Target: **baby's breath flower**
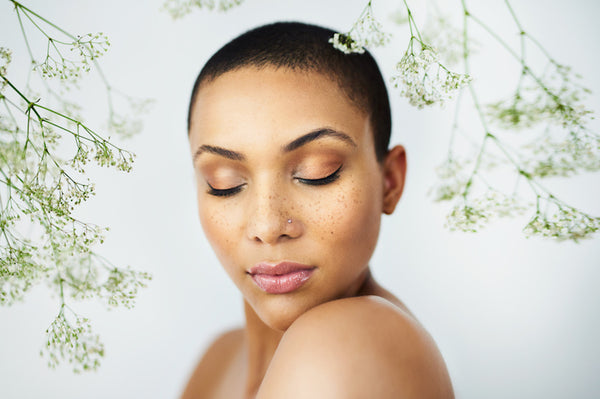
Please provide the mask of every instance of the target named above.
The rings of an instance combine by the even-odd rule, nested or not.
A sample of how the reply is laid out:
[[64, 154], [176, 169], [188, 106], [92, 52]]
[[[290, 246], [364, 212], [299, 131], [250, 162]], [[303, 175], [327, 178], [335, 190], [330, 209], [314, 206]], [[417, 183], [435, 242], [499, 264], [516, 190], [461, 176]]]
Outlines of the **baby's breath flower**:
[[542, 140], [537, 140], [529, 144], [526, 148], [532, 149], [532, 156], [524, 162], [524, 168], [530, 175], [542, 177], [557, 176], [567, 177], [582, 171], [589, 171], [591, 172], [600, 170], [600, 136], [594, 134], [584, 129], [574, 129], [565, 136], [557, 140], [550, 134], [545, 135]]
[[370, 0], [359, 18], [348, 32], [344, 33], [336, 33], [329, 39], [329, 43], [332, 43], [333, 47], [347, 54], [354, 53], [364, 53], [366, 47], [373, 47], [382, 46], [389, 42], [391, 35], [383, 31], [380, 23], [374, 19]]
[[76, 40], [71, 43], [70, 51], [77, 52], [79, 56], [82, 60], [87, 60], [85, 59], [93, 60], [103, 55], [107, 52], [110, 45], [110, 41], [104, 33], [100, 32], [99, 33], [93, 34], [89, 33], [82, 36], [78, 35]]
[[581, 239], [590, 238], [592, 234], [600, 229], [600, 218], [591, 216], [577, 210], [577, 209], [563, 205], [558, 205], [555, 213], [550, 216], [543, 214], [538, 211], [525, 227], [523, 230], [527, 238], [536, 235], [548, 238], [553, 238], [559, 241], [572, 240], [576, 242]]
[[401, 95], [408, 98], [410, 104], [419, 108], [435, 104], [443, 104], [446, 100], [451, 98], [454, 92], [470, 83], [471, 79], [469, 75], [460, 74], [447, 70], [439, 61], [439, 56], [436, 50], [432, 47], [426, 45], [422, 45], [421, 51], [415, 54], [411, 43], [410, 47], [396, 66], [397, 75], [393, 76], [391, 80], [395, 87], [401, 89]]
[[146, 281], [150, 280], [151, 276], [147, 273], [143, 272], [139, 272], [128, 268], [126, 269], [112, 268], [109, 273], [109, 277], [101, 287], [101, 294], [106, 300], [109, 306], [115, 306], [122, 305], [128, 308], [133, 307], [139, 288], [146, 287]]
[[[0, 76], [7, 76], [7, 68], [11, 61], [12, 57], [12, 51], [5, 47], [0, 47]], [[4, 79], [0, 79], [0, 94], [4, 88], [7, 84]]]
[[[108, 38], [102, 33], [88, 34], [82, 36], [77, 36], [73, 41], [68, 43], [59, 41], [53, 38], [48, 38], [47, 52], [45, 58], [42, 62], [33, 60], [33, 69], [40, 71], [42, 77], [47, 78], [58, 78], [65, 83], [76, 83], [83, 74], [89, 72], [91, 67], [91, 62], [105, 53], [110, 45]], [[64, 47], [77, 55], [75, 59], [67, 58], [60, 49]]]
[[531, 127], [541, 122], [558, 125], [565, 128], [584, 127], [593, 112], [583, 105], [582, 100], [591, 91], [577, 83], [578, 75], [574, 75], [570, 67], [551, 62], [551, 71], [539, 80], [535, 81], [525, 72], [529, 69], [524, 70], [524, 78], [531, 83], [519, 88], [511, 98], [487, 105], [488, 116], [499, 126], [509, 129], [521, 129]]
[[331, 43], [335, 49], [342, 51], [346, 54], [357, 53], [364, 53], [364, 47], [360, 45], [358, 41], [352, 38], [350, 35], [342, 33], [335, 33], [332, 38], [329, 39], [329, 43]]
[[75, 315], [75, 321], [74, 326], [66, 319], [63, 309], [51, 324], [46, 331], [47, 337], [47, 341], [45, 346], [40, 353], [41, 356], [47, 357], [49, 367], [54, 368], [63, 361], [67, 361], [73, 365], [73, 371], [76, 372], [96, 370], [100, 364], [100, 360], [104, 354], [104, 346], [100, 341], [98, 335], [93, 333], [88, 319]]
[[493, 219], [501, 217], [514, 216], [523, 212], [526, 208], [513, 196], [507, 196], [495, 190], [488, 190], [483, 196], [454, 207], [448, 215], [446, 227], [452, 230], [458, 230], [466, 232], [476, 232]]
[[465, 163], [453, 157], [454, 158], [449, 158], [441, 165], [436, 168], [436, 173], [441, 182], [438, 186], [434, 188], [434, 201], [445, 201], [450, 200], [463, 193], [465, 189], [468, 180], [464, 171]]
[[464, 204], [465, 205], [455, 206], [447, 216], [447, 220], [446, 227], [450, 229], [451, 231], [458, 230], [465, 232], [476, 232], [487, 223], [488, 216], [484, 209], [480, 209], [470, 205]]
[[163, 5], [163, 9], [170, 13], [173, 19], [182, 18], [191, 12], [194, 7], [202, 9], [214, 10], [215, 8], [219, 11], [227, 11], [230, 9], [243, 3], [244, 0], [171, 0], [167, 0]]
[[[49, 84], [43, 98], [30, 84], [20, 89], [6, 77], [6, 67], [10, 59], [10, 51], [0, 46], [0, 90], [9, 87], [10, 91], [0, 93], [0, 256], [0, 305], [9, 305], [21, 299], [32, 286], [44, 280], [57, 291], [61, 304], [60, 313], [48, 329], [47, 347], [42, 351], [51, 366], [56, 366], [62, 359], [71, 362], [76, 371], [96, 369], [104, 350], [96, 334], [92, 334], [88, 320], [77, 316], [72, 324], [65, 316], [66, 298], [83, 299], [96, 297], [108, 302], [111, 307], [119, 305], [131, 307], [140, 287], [144, 287], [150, 278], [147, 273], [118, 268], [104, 260], [92, 250], [104, 241], [105, 228], [75, 219], [74, 208], [94, 195], [94, 184], [80, 175], [86, 173], [89, 160], [94, 158], [98, 164], [129, 171], [135, 155], [119, 147], [86, 126], [79, 116], [79, 106], [67, 100], [62, 92], [57, 94]], [[39, 70], [41, 78], [58, 77], [62, 83], [74, 82], [95, 63], [97, 58], [107, 51], [110, 42], [103, 33], [74, 36], [18, 2], [14, 2], [16, 14], [27, 16], [18, 21], [30, 21], [48, 45], [42, 62], [33, 60], [29, 67]], [[123, 130], [127, 124], [124, 118], [114, 119], [111, 93], [117, 93], [104, 78], [113, 127]], [[147, 107], [147, 101], [134, 103], [129, 96], [119, 93], [126, 97], [133, 112], [137, 114]], [[57, 153], [68, 154], [69, 144], [76, 145], [71, 157], [64, 160]], [[67, 38], [61, 40], [54, 38], [53, 33]]]
[[[36, 258], [36, 253], [38, 248], [32, 245], [26, 239], [16, 244], [5, 247], [0, 247], [0, 305], [10, 305], [21, 300], [30, 287], [31, 287], [43, 277], [45, 272], [45, 267], [40, 264]], [[3, 213], [0, 220], [3, 232], [7, 227], [7, 219]]]

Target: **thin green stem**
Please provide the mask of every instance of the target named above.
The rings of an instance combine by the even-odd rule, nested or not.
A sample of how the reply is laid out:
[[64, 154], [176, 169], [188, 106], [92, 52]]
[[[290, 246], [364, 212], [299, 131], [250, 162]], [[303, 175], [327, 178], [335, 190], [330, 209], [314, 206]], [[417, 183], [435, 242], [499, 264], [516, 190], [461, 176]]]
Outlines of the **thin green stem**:
[[0, 79], [1, 77], [19, 96], [29, 105], [31, 105], [32, 104], [26, 96], [13, 85], [4, 75], [0, 75]]
[[555, 103], [562, 105], [560, 101], [560, 97], [551, 91], [533, 71], [529, 67], [525, 62], [503, 39], [484, 23], [479, 19], [471, 14], [466, 14], [468, 16], [487, 32], [504, 47], [506, 51], [514, 57], [523, 67], [523, 71], [529, 75], [538, 85], [544, 92], [550, 96]]
[[35, 62], [34, 57], [23, 25], [19, 10], [18, 8], [15, 8], [15, 12], [16, 12], [20, 27], [26, 46], [32, 62]]
[[461, 101], [462, 100], [463, 90], [460, 90], [457, 98], [455, 107], [453, 121], [450, 136], [448, 148], [448, 159], [451, 160], [452, 158], [452, 151], [454, 143], [456, 132], [458, 128], [458, 119]]
[[415, 30], [419, 41], [423, 44], [423, 40], [422, 38], [419, 30], [416, 23], [415, 24], [414, 18], [409, 6], [408, 5], [406, 0], [403, 0], [403, 2], [407, 11], [409, 23], [410, 33], [411, 31], [411, 36], [414, 37], [413, 30], [413, 26]]
[[14, 0], [8, 0], [15, 4], [15, 6], [20, 8], [28, 13], [29, 13], [33, 15], [42, 21], [74, 40], [78, 39], [73, 35], [63, 29], [30, 9], [26, 7], [20, 3]]
[[[490, 132], [473, 84], [469, 84], [469, 90], [473, 103], [483, 127], [485, 134], [478, 152], [473, 169], [465, 187], [463, 194], [463, 198], [466, 198], [470, 189], [474, 176], [478, 173], [486, 146], [487, 141], [491, 139], [495, 142], [496, 146], [501, 150], [507, 159], [511, 162], [518, 172], [519, 174], [523, 174], [530, 182], [531, 176], [525, 175], [519, 164], [504, 147], [500, 142], [497, 137]], [[465, 67], [465, 73], [470, 74], [468, 39], [468, 20], [469, 16], [472, 16], [467, 9], [465, 0], [461, 0], [463, 7], [464, 14], [463, 23], [463, 56]]]

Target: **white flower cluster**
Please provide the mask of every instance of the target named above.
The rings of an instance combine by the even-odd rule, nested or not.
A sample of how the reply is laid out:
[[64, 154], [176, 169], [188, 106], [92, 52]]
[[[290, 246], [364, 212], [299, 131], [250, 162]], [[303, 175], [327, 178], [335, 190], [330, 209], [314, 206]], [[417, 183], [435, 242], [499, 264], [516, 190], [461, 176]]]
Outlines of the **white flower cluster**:
[[[21, 300], [26, 292], [43, 277], [44, 267], [35, 260], [35, 247], [31, 246], [28, 242], [24, 240], [17, 245], [0, 247], [0, 305], [10, 305]], [[0, 221], [4, 233], [11, 234], [5, 230], [18, 219], [17, 215], [7, 216], [2, 213]]]
[[531, 69], [524, 67], [524, 83], [510, 98], [495, 103], [489, 104], [487, 108], [487, 113], [496, 124], [507, 129], [519, 129], [528, 128], [542, 122], [552, 125], [560, 126], [567, 129], [585, 126], [593, 112], [586, 107], [582, 101], [591, 92], [576, 81], [581, 77], [573, 73], [570, 67], [551, 61], [547, 74], [539, 78], [530, 76]]
[[401, 89], [401, 95], [407, 97], [410, 104], [419, 108], [435, 104], [443, 104], [446, 100], [451, 98], [454, 92], [470, 83], [471, 77], [465, 74], [461, 74], [450, 71], [443, 66], [439, 61], [439, 57], [437, 51], [433, 48], [429, 46], [423, 45], [421, 51], [415, 54], [410, 44], [409, 48], [400, 61], [396, 66], [397, 75], [393, 76], [391, 80], [395, 87]]
[[496, 191], [488, 190], [485, 195], [470, 202], [455, 206], [448, 215], [446, 225], [451, 231], [458, 230], [465, 232], [476, 232], [483, 227], [494, 218], [510, 216], [514, 216], [523, 212], [526, 208], [513, 196], [507, 196]]
[[592, 234], [600, 229], [600, 218], [590, 216], [571, 207], [565, 206], [558, 206], [557, 210], [550, 218], [545, 214], [537, 213], [534, 217], [525, 227], [523, 231], [527, 237], [537, 235], [549, 238], [553, 238], [559, 241], [572, 240], [576, 242], [581, 239], [590, 238]]
[[82, 36], [77, 35], [77, 40], [71, 43], [70, 51], [74, 52], [78, 52], [82, 62], [86, 62], [89, 60], [93, 60], [103, 55], [108, 51], [110, 44], [108, 37], [102, 32], [94, 34], [89, 33]]
[[88, 319], [76, 316], [75, 326], [72, 326], [67, 320], [62, 310], [46, 331], [47, 337], [47, 341], [45, 347], [40, 351], [40, 355], [48, 357], [48, 367], [55, 368], [61, 361], [65, 360], [72, 364], [75, 372], [96, 370], [100, 364], [100, 360], [104, 354], [104, 346], [100, 341], [98, 335], [93, 333]]
[[335, 33], [333, 37], [328, 40], [335, 48], [347, 54], [354, 53], [364, 53], [366, 47], [371, 47], [382, 46], [388, 43], [391, 37], [390, 34], [382, 31], [382, 25], [374, 19], [371, 4], [369, 2], [359, 18], [348, 32], [344, 33]]
[[[64, 82], [74, 83], [85, 73], [89, 72], [93, 61], [107, 52], [110, 44], [107, 36], [100, 32], [95, 34], [87, 34], [83, 36], [78, 36], [72, 43], [64, 43], [52, 38], [48, 38], [47, 52], [45, 58], [42, 62], [34, 61], [33, 66], [33, 70], [39, 70], [41, 74], [44, 78], [53, 78], [57, 77]], [[70, 59], [64, 56], [60, 50], [60, 45], [67, 45], [70, 51], [77, 53], [77, 59]]]
[[434, 188], [434, 201], [445, 201], [450, 200], [463, 193], [466, 186], [467, 178], [463, 172], [464, 170], [465, 164], [454, 158], [449, 158], [441, 165], [436, 168], [436, 172], [441, 182], [438, 186]]
[[557, 176], [568, 177], [582, 171], [587, 171], [591, 172], [600, 170], [600, 136], [594, 134], [584, 129], [574, 129], [561, 139], [557, 140], [553, 139], [552, 135], [548, 134], [541, 140], [537, 140], [526, 146], [533, 149], [531, 158], [526, 160], [524, 168], [530, 175], [542, 177]]
[[182, 18], [188, 14], [195, 8], [204, 8], [210, 10], [214, 10], [215, 8], [220, 11], [226, 11], [243, 3], [244, 0], [171, 0], [167, 0], [163, 5], [163, 9], [170, 13], [173, 19]]
[[110, 270], [108, 278], [104, 284], [99, 287], [99, 295], [105, 298], [109, 306], [114, 307], [122, 305], [128, 308], [132, 308], [139, 289], [140, 288], [146, 287], [146, 281], [152, 279], [148, 273], [135, 271], [129, 268], [121, 269], [115, 267]]
[[[12, 57], [12, 51], [5, 47], [0, 46], [0, 76], [5, 77], [7, 74], [7, 68], [11, 61]], [[7, 85], [4, 79], [0, 79], [0, 94], [6, 85]]]

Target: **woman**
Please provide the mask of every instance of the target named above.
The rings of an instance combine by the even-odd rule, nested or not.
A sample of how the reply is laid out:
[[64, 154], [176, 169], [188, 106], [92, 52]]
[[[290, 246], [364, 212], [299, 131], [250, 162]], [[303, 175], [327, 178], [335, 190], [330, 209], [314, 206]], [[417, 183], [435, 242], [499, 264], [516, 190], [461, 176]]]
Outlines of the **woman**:
[[257, 28], [238, 37], [219, 50], [205, 65], [194, 86], [188, 117], [188, 136], [197, 179], [198, 209], [203, 229], [225, 270], [243, 295], [246, 322], [243, 328], [222, 334], [208, 349], [190, 379], [182, 398], [453, 398], [453, 393], [445, 364], [434, 342], [402, 302], [375, 282], [368, 267], [379, 233], [381, 213], [392, 214], [402, 193], [406, 167], [405, 150], [399, 145], [388, 150], [391, 122], [386, 88], [376, 63], [368, 52], [348, 55], [334, 49], [328, 41], [334, 31], [301, 23], [278, 23]]

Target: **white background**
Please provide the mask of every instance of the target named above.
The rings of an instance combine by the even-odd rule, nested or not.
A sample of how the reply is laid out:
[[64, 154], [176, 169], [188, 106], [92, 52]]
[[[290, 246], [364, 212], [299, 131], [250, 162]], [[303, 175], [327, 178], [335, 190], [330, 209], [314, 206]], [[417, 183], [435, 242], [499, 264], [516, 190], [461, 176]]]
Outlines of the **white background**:
[[[106, 345], [106, 355], [98, 372], [74, 376], [67, 365], [50, 371], [38, 354], [44, 340], [44, 332], [58, 310], [58, 299], [43, 285], [33, 290], [23, 303], [0, 309], [0, 398], [176, 398], [205, 347], [218, 332], [243, 323], [241, 297], [222, 270], [204, 238], [196, 215], [194, 179], [187, 142], [185, 121], [189, 94], [197, 73], [209, 56], [227, 41], [250, 27], [278, 20], [301, 20], [347, 30], [367, 1], [287, 1], [251, 0], [226, 14], [198, 11], [177, 22], [160, 10], [161, 0], [147, 1], [30, 0], [25, 4], [74, 33], [103, 31], [111, 38], [111, 50], [101, 61], [107, 76], [121, 91], [156, 100], [141, 135], [122, 143], [139, 156], [130, 175], [104, 169], [93, 172], [98, 194], [80, 211], [85, 219], [112, 228], [99, 252], [115, 263], [151, 272], [155, 279], [141, 293], [134, 310], [118, 309], [108, 312], [94, 302], [72, 303], [72, 307], [89, 318]], [[575, 244], [524, 238], [520, 230], [528, 219], [498, 221], [478, 234], [451, 233], [444, 229], [446, 206], [433, 203], [427, 192], [435, 181], [434, 168], [444, 159], [453, 107], [420, 111], [408, 107], [396, 90], [390, 90], [394, 114], [392, 142], [405, 144], [410, 159], [406, 192], [394, 216], [384, 218], [379, 245], [371, 263], [376, 278], [408, 305], [433, 336], [445, 357], [458, 398], [600, 398], [600, 261], [599, 238]], [[597, 74], [600, 5], [594, 0], [552, 1], [530, 0], [513, 4], [526, 29], [539, 39], [559, 61], [573, 66], [593, 91], [587, 105], [599, 111], [600, 80]], [[474, 71], [477, 88], [498, 98], [510, 92], [516, 67], [479, 31], [472, 33], [481, 45]], [[551, 180], [546, 184], [569, 202], [594, 215], [600, 215], [598, 173], [567, 180]], [[28, 62], [10, 2], [0, 3], [0, 43], [15, 50], [9, 76], [22, 85]], [[374, 51], [387, 78], [406, 47], [406, 30], [393, 27], [386, 15], [401, 5], [390, 0], [373, 2], [376, 15], [395, 36], [389, 47]], [[473, 12], [490, 23], [513, 44], [517, 36], [502, 1], [473, 1]], [[104, 95], [91, 76], [82, 94], [72, 94], [86, 107], [88, 118], [100, 127], [107, 110]], [[440, 8], [457, 13], [459, 1], [443, 1]], [[427, 7], [415, 3], [416, 17], [423, 20]]]

